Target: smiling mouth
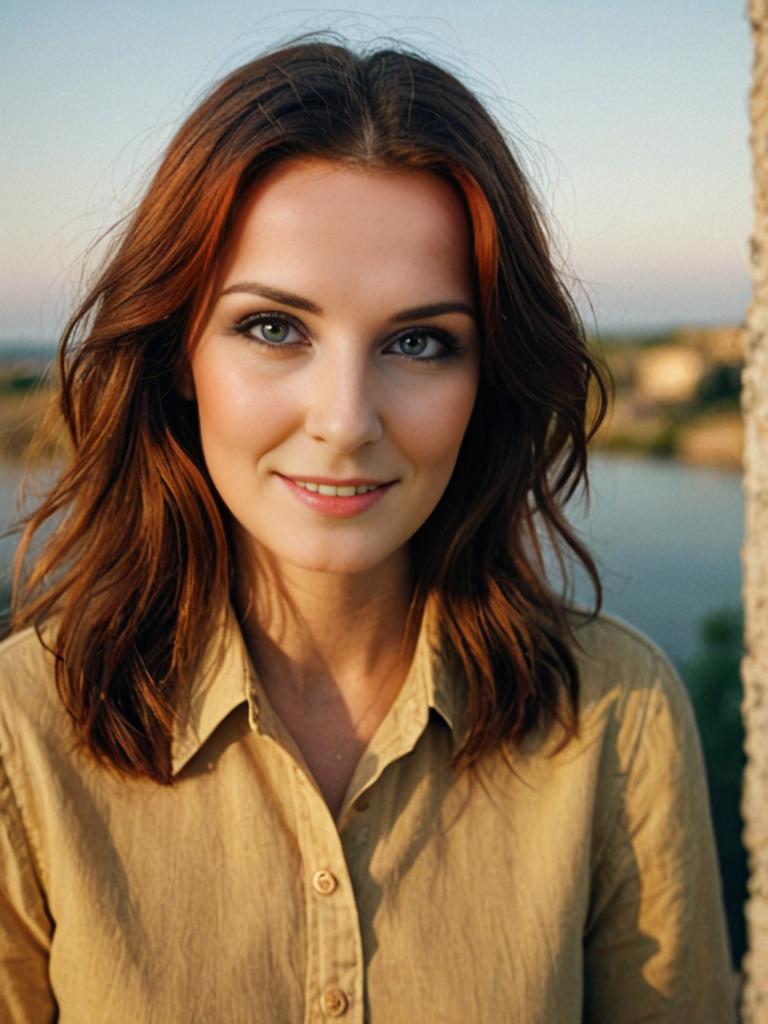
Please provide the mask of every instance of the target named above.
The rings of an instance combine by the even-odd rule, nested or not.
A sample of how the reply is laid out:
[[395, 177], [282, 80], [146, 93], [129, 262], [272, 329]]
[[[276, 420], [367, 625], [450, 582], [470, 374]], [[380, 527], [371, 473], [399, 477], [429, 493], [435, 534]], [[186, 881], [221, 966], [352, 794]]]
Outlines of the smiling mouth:
[[334, 480], [328, 477], [317, 477], [310, 479], [289, 476], [278, 473], [277, 475], [299, 501], [302, 504], [320, 515], [335, 518], [350, 518], [366, 512], [379, 504], [398, 480], [378, 481], [368, 478], [350, 478]]

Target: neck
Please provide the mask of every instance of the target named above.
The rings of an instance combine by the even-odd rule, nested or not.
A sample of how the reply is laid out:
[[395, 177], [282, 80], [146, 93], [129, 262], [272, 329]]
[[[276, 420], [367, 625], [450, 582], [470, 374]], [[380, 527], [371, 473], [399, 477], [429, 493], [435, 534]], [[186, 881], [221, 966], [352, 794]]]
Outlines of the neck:
[[406, 551], [402, 551], [383, 564], [365, 572], [352, 574], [312, 572], [281, 564], [263, 553], [247, 561], [247, 570], [239, 574], [236, 601], [247, 645], [267, 694], [272, 697], [276, 689], [309, 709], [340, 700], [350, 708], [386, 684], [387, 689], [403, 680], [413, 651], [405, 650], [402, 643], [412, 594]]

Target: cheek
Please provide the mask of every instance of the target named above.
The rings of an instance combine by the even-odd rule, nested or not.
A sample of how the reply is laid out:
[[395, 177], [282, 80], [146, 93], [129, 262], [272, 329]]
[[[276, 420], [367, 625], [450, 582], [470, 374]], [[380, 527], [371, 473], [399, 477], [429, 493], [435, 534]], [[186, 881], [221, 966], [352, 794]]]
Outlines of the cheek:
[[237, 365], [224, 365], [214, 360], [202, 360], [193, 369], [201, 436], [206, 453], [218, 445], [226, 446], [226, 453], [235, 454], [240, 448], [255, 451], [269, 446], [273, 435], [278, 433], [287, 415], [285, 402], [279, 402], [279, 392], [258, 376]]
[[407, 412], [400, 420], [398, 432], [404, 449], [409, 452], [414, 463], [425, 469], [432, 469], [440, 479], [435, 479], [434, 484], [442, 487], [446, 484], [455, 463], [473, 409], [477, 386], [475, 375], [466, 375], [449, 382], [450, 386], [432, 390], [425, 388], [422, 394], [411, 403]]

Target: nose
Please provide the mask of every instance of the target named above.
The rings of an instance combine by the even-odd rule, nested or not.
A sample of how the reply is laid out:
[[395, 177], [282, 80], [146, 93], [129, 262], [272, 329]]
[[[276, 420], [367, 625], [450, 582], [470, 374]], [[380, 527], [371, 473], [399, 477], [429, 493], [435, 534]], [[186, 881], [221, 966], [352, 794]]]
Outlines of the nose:
[[311, 378], [309, 393], [306, 397], [305, 429], [310, 436], [327, 444], [332, 450], [341, 454], [353, 453], [363, 446], [374, 443], [382, 437], [383, 430], [378, 408], [375, 373], [358, 344], [327, 346], [322, 356], [318, 356]]

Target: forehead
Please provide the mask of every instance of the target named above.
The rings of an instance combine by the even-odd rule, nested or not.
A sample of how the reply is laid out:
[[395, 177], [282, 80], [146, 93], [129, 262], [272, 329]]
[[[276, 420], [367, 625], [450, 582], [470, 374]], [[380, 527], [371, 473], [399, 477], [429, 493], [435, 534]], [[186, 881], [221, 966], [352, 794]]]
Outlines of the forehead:
[[226, 256], [224, 285], [249, 277], [259, 281], [267, 274], [271, 285], [287, 284], [310, 299], [318, 288], [327, 288], [333, 281], [335, 290], [385, 294], [390, 290], [424, 296], [424, 290], [440, 290], [433, 298], [445, 298], [446, 288], [466, 298], [471, 292], [470, 231], [465, 206], [454, 188], [432, 173], [408, 169], [371, 169], [318, 160], [289, 161], [271, 170], [253, 187], [240, 213]]

